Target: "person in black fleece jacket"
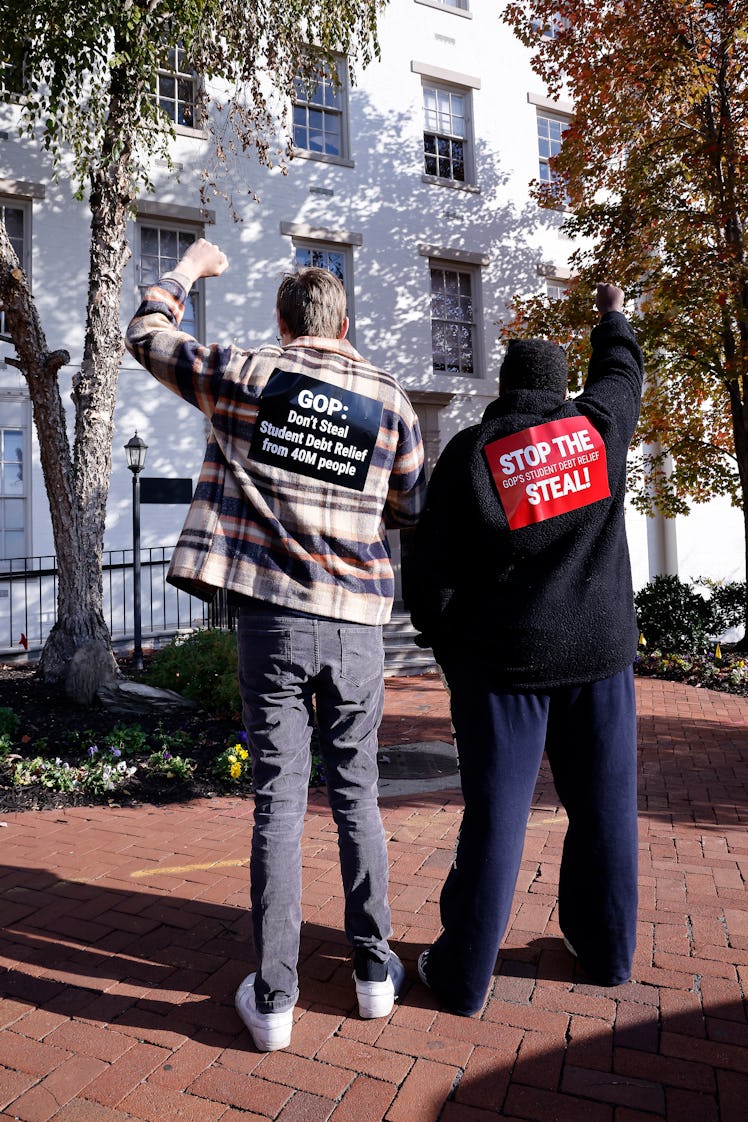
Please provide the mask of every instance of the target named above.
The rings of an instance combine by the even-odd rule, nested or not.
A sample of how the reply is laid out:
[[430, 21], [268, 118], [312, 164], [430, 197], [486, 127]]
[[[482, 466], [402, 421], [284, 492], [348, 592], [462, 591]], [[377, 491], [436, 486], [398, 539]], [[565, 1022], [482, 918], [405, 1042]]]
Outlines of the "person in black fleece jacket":
[[602, 318], [591, 334], [592, 354], [583, 393], [567, 399], [567, 365], [564, 350], [544, 340], [511, 341], [501, 368], [498, 399], [488, 406], [480, 423], [454, 436], [436, 465], [404, 575], [406, 601], [422, 645], [432, 647], [449, 685], [465, 808], [454, 864], [441, 893], [442, 934], [418, 961], [421, 978], [452, 1011], [469, 1016], [481, 1010], [510, 913], [533, 791], [545, 747], [568, 820], [559, 880], [559, 923], [566, 942], [592, 981], [612, 986], [629, 979], [634, 948], [637, 899], [636, 741], [633, 670], [637, 633], [624, 515], [626, 459], [639, 414], [643, 375], [641, 351], [623, 313], [623, 290], [599, 284], [595, 301]]

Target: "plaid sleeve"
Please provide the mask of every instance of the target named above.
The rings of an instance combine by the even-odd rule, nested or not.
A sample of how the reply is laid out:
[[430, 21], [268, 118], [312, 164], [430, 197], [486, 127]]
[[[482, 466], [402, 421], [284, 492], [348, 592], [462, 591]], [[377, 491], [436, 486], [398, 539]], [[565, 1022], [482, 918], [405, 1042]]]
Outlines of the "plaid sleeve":
[[208, 346], [201, 345], [191, 336], [179, 330], [184, 311], [187, 291], [176, 278], [167, 276], [145, 291], [143, 300], [127, 329], [125, 343], [129, 353], [160, 382], [179, 396], [209, 416], [214, 412], [219, 387], [233, 350], [213, 344]]
[[425, 502], [426, 486], [423, 446], [418, 421], [414, 413], [408, 422], [405, 418], [400, 417], [398, 449], [396, 458], [392, 469], [388, 494], [384, 510], [384, 523], [389, 528], [413, 527], [417, 522]]

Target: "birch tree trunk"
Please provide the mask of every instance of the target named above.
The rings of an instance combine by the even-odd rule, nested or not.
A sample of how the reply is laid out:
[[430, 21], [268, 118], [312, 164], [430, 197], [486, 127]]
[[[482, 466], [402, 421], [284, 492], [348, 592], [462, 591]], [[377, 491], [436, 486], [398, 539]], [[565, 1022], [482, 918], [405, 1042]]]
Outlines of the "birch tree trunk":
[[66, 680], [71, 659], [82, 646], [88, 648], [86, 685], [73, 700], [89, 701], [98, 683], [118, 672], [102, 607], [102, 557], [117, 381], [123, 344], [120, 322], [121, 275], [129, 255], [125, 234], [131, 191], [128, 167], [131, 150], [125, 75], [122, 70], [113, 72], [110, 109], [104, 141], [106, 150], [118, 152], [115, 161], [102, 161], [105, 170], [93, 169], [90, 178], [91, 237], [88, 299], [83, 359], [73, 377], [74, 443], [71, 453], [58, 379], [58, 370], [70, 360], [66, 351], [49, 352], [34, 301], [4, 229], [0, 223], [0, 294], [21, 370], [28, 383], [50, 509], [59, 575], [57, 617], [41, 656], [39, 674], [46, 682]]

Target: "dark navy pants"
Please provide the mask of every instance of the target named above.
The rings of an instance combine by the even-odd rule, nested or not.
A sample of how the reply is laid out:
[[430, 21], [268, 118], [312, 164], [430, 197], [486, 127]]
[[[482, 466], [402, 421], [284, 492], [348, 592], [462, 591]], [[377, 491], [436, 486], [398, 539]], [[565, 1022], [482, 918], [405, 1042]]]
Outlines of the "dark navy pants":
[[558, 795], [569, 817], [559, 878], [559, 923], [589, 977], [600, 985], [615, 985], [629, 979], [635, 943], [637, 900], [636, 724], [633, 673], [630, 668], [610, 678], [574, 687], [557, 688], [546, 692], [509, 692], [492, 686], [490, 673], [466, 659], [449, 659], [442, 665], [451, 691], [452, 720], [455, 729], [465, 807], [453, 866], [442, 890], [440, 905], [443, 931], [429, 952], [426, 974], [431, 987], [444, 1004], [457, 1013], [470, 1016], [482, 1008], [509, 917], [520, 864], [531, 801], [544, 749], [548, 755]]

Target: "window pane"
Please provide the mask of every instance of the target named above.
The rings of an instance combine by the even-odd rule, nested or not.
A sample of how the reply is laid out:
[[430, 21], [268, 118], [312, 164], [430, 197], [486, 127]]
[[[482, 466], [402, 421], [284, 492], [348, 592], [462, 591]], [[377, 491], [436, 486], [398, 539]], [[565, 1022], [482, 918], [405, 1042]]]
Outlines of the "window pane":
[[150, 256], [141, 258], [140, 269], [140, 284], [147, 286], [154, 284], [158, 281], [160, 273], [159, 264], [159, 258]]
[[[424, 157], [426, 174], [436, 174], [441, 178], [465, 182], [465, 164], [466, 110], [467, 96], [454, 90], [423, 87], [425, 128], [424, 137]], [[435, 153], [439, 157], [436, 161], [431, 158]]]
[[298, 267], [312, 267], [325, 269], [333, 273], [345, 285], [345, 253], [323, 247], [310, 247], [296, 246], [295, 251], [295, 261]]
[[5, 495], [23, 495], [23, 442], [21, 430], [11, 429], [0, 430], [0, 492]]
[[180, 329], [194, 337], [197, 333], [197, 295], [194, 290], [189, 293], [187, 301], [185, 306], [185, 310]]
[[2, 451], [2, 458], [3, 462], [20, 462], [22, 458], [22, 434], [19, 429], [8, 429], [0, 430], [0, 447]]
[[436, 98], [436, 91], [432, 89], [424, 87], [424, 113], [425, 127], [431, 131], [437, 128]]
[[324, 104], [331, 108], [341, 108], [342, 87], [334, 88], [333, 84], [329, 82], [325, 82], [324, 93]]
[[19, 208], [8, 206], [1, 208], [8, 237], [12, 240], [14, 239], [22, 241], [23, 235], [23, 211]]
[[455, 180], [464, 181], [465, 175], [463, 153], [463, 144], [457, 141], [453, 143], [453, 168], [452, 175]]
[[25, 557], [25, 535], [23, 531], [8, 531], [3, 536], [3, 545], [2, 552], [5, 559], [15, 559]]
[[0, 466], [0, 483], [1, 493], [6, 496], [24, 495], [23, 476], [23, 466], [21, 462], [18, 462], [6, 462]]
[[340, 122], [337, 118], [328, 116], [327, 126], [325, 136], [325, 150], [328, 154], [335, 155], [340, 155]]
[[175, 94], [176, 83], [174, 76], [161, 74], [158, 79], [159, 85], [159, 93], [162, 98], [174, 99]]
[[329, 258], [328, 268], [342, 283], [344, 280], [344, 276], [343, 255], [338, 253], [330, 253]]
[[3, 501], [5, 529], [13, 531], [24, 529], [24, 513], [25, 504], [22, 499], [9, 499]]
[[435, 371], [459, 374], [472, 374], [474, 370], [473, 352], [474, 348], [474, 336], [472, 286], [472, 277], [470, 272], [452, 268], [431, 267], [432, 364]]
[[324, 97], [322, 85], [319, 81], [315, 81], [306, 87], [304, 98], [307, 102], [314, 104], [323, 104], [324, 100]]
[[196, 235], [192, 232], [180, 231], [178, 233], [178, 241], [179, 253], [180, 259], [188, 247], [194, 243], [196, 239]]
[[[194, 229], [178, 229], [165, 226], [151, 226], [141, 225], [139, 229], [140, 240], [139, 277], [139, 285], [142, 295], [148, 286], [156, 283], [161, 275], [174, 268], [189, 246], [195, 242], [199, 235]], [[201, 322], [197, 311], [201, 307], [202, 293], [202, 282], [197, 285], [189, 294], [181, 326], [182, 330], [196, 337], [201, 337]]]
[[346, 79], [341, 62], [336, 71], [341, 83], [336, 89], [327, 73], [322, 73], [317, 80], [307, 83], [297, 75], [294, 86], [293, 135], [295, 145], [312, 152], [334, 156], [343, 156], [344, 138], [342, 115], [345, 103], [342, 82]]
[[140, 242], [142, 255], [158, 255], [158, 230], [154, 228], [145, 226], [141, 226], [141, 238]]

